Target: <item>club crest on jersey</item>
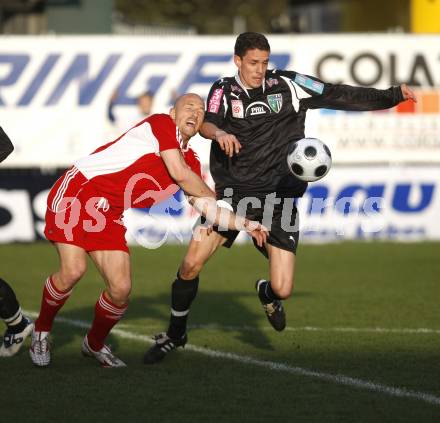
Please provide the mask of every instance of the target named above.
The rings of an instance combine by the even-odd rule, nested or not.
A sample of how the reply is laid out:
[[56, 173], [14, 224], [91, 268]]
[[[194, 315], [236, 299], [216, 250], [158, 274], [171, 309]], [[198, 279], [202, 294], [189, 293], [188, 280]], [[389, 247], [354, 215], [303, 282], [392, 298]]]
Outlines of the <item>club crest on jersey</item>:
[[267, 100], [269, 105], [274, 112], [277, 113], [281, 110], [283, 102], [283, 98], [281, 93], [277, 93], [279, 94], [272, 94], [267, 96]]
[[244, 116], [244, 111], [243, 102], [240, 100], [233, 100], [232, 98], [231, 102], [232, 108], [232, 116], [236, 118], [243, 118]]

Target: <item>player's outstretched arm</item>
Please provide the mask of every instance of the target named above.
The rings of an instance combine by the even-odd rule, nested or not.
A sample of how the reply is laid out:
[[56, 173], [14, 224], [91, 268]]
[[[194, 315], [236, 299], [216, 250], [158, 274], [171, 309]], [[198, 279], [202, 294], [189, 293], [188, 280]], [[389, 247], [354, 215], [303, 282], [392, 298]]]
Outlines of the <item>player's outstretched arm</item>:
[[12, 142], [2, 128], [0, 126], [0, 163], [4, 160], [11, 154], [14, 149]]
[[169, 150], [161, 151], [160, 154], [171, 177], [182, 189], [187, 195], [191, 195], [197, 197], [207, 197], [215, 199], [215, 194], [197, 174], [192, 171], [185, 161], [178, 149], [171, 149]]
[[393, 107], [406, 100], [417, 101], [414, 92], [405, 84], [398, 86], [393, 86], [387, 89], [378, 89], [370, 87], [363, 87], [340, 84], [333, 84], [324, 82], [317, 78], [307, 75], [301, 75], [300, 79], [296, 74], [295, 79], [301, 87], [309, 96], [300, 99], [300, 104], [310, 109], [327, 108], [336, 110], [359, 111], [368, 111], [385, 109]]
[[258, 246], [263, 246], [266, 241], [268, 233], [268, 229], [260, 223], [237, 215], [228, 208], [219, 206], [215, 200], [211, 198], [204, 198], [191, 196], [188, 200], [193, 207], [201, 214], [205, 217], [209, 224], [219, 226], [217, 227], [228, 229], [248, 232], [255, 240]]
[[234, 153], [238, 154], [242, 146], [238, 140], [235, 136], [224, 131], [220, 129], [214, 124], [210, 122], [205, 121], [202, 125], [200, 132], [202, 136], [208, 139], [212, 139], [213, 141], [218, 143], [223, 151], [230, 157], [232, 157]]

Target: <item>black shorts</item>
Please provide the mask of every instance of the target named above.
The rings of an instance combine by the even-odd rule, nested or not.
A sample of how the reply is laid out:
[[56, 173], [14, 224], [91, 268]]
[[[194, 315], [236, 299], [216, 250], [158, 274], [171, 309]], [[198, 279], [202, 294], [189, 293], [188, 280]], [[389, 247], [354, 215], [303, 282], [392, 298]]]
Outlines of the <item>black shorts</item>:
[[[229, 203], [237, 214], [259, 222], [266, 226], [269, 230], [268, 243], [278, 248], [289, 251], [296, 254], [299, 238], [299, 218], [294, 198], [276, 198], [275, 194], [271, 194], [265, 197], [257, 197], [250, 195], [235, 195], [231, 198], [219, 198]], [[228, 240], [222, 245], [229, 249], [240, 232], [223, 228], [214, 227], [213, 229]], [[266, 248], [257, 246], [253, 237], [255, 247], [267, 257], [268, 256]]]

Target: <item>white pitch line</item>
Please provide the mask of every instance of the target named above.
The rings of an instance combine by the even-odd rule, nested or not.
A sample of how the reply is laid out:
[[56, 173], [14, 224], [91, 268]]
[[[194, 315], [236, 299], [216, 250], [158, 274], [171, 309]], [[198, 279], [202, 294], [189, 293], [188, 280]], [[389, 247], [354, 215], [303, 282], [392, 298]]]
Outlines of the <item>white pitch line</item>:
[[[307, 331], [314, 332], [341, 332], [364, 333], [402, 334], [440, 334], [440, 329], [418, 328], [382, 328], [378, 327], [374, 328], [361, 328], [339, 327], [318, 327], [306, 326], [304, 327], [287, 327], [283, 330], [293, 332]], [[209, 324], [191, 325], [188, 327], [195, 329], [211, 329], [216, 330], [239, 331], [257, 331], [266, 330], [273, 331], [273, 329], [269, 327], [257, 327], [242, 325], [244, 326], [238, 326], [220, 325], [213, 323], [215, 324]]]
[[[420, 328], [382, 328], [378, 327], [372, 328], [336, 327], [321, 327], [305, 326], [303, 327], [286, 327], [283, 331], [294, 332], [331, 332], [354, 333], [366, 333], [389, 334], [429, 334], [440, 335], [440, 329]], [[269, 326], [260, 327], [243, 325], [239, 326], [227, 325], [223, 325], [215, 323], [208, 324], [198, 324], [188, 325], [188, 329], [196, 329], [226, 331], [248, 331], [253, 332], [268, 331], [273, 332], [273, 329]], [[137, 327], [135, 325], [123, 323], [117, 326], [123, 328]], [[162, 326], [157, 325], [150, 325], [142, 327], [145, 329], [157, 329]]]
[[[434, 405], [440, 406], [440, 397], [427, 393], [385, 385], [366, 380], [354, 378], [343, 375], [326, 373], [294, 366], [283, 363], [261, 360], [246, 356], [228, 352], [219, 351], [187, 344], [185, 349], [213, 358], [230, 360], [244, 364], [252, 365], [271, 370], [284, 372], [298, 376], [305, 376], [337, 384], [371, 391], [395, 397], [416, 399]], [[113, 329], [111, 333], [125, 339], [140, 341], [152, 344], [154, 341], [150, 336], [138, 334], [120, 329]], [[82, 328], [88, 328], [91, 324], [85, 321], [70, 319], [62, 317], [57, 317], [55, 321]], [[26, 314], [32, 317], [36, 317], [38, 313], [25, 311]]]

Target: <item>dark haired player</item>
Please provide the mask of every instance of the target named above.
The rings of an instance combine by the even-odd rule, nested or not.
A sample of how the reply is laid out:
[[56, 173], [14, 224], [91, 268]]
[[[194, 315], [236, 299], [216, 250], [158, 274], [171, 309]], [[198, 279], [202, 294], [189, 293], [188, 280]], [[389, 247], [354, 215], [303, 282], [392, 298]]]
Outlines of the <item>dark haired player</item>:
[[[265, 35], [249, 32], [239, 35], [235, 43], [234, 60], [238, 72], [235, 76], [222, 78], [214, 83], [209, 93], [205, 120], [200, 132], [204, 137], [212, 140], [210, 159], [210, 170], [215, 183], [217, 198], [230, 202], [234, 210], [256, 220], [270, 223], [270, 233], [265, 246], [259, 249], [269, 260], [270, 280], [260, 279], [256, 282], [257, 293], [270, 323], [279, 332], [285, 328], [285, 316], [281, 301], [289, 297], [292, 291], [298, 235], [297, 212], [292, 200], [304, 194], [307, 184], [298, 180], [289, 172], [286, 162], [288, 144], [303, 137], [307, 109], [325, 108], [358, 111], [390, 108], [407, 99], [416, 101], [414, 94], [405, 84], [384, 90], [330, 84], [313, 77], [293, 71], [268, 70], [270, 47]], [[156, 337], [156, 343], [144, 356], [144, 363], [153, 363], [159, 361], [171, 350], [186, 343], [186, 324], [190, 306], [197, 293], [200, 272], [207, 261], [220, 246], [230, 247], [238, 235], [238, 231], [205, 233], [200, 241], [192, 239], [172, 287], [171, 315], [168, 331]], [[288, 216], [283, 216], [283, 209], [289, 211]]]

